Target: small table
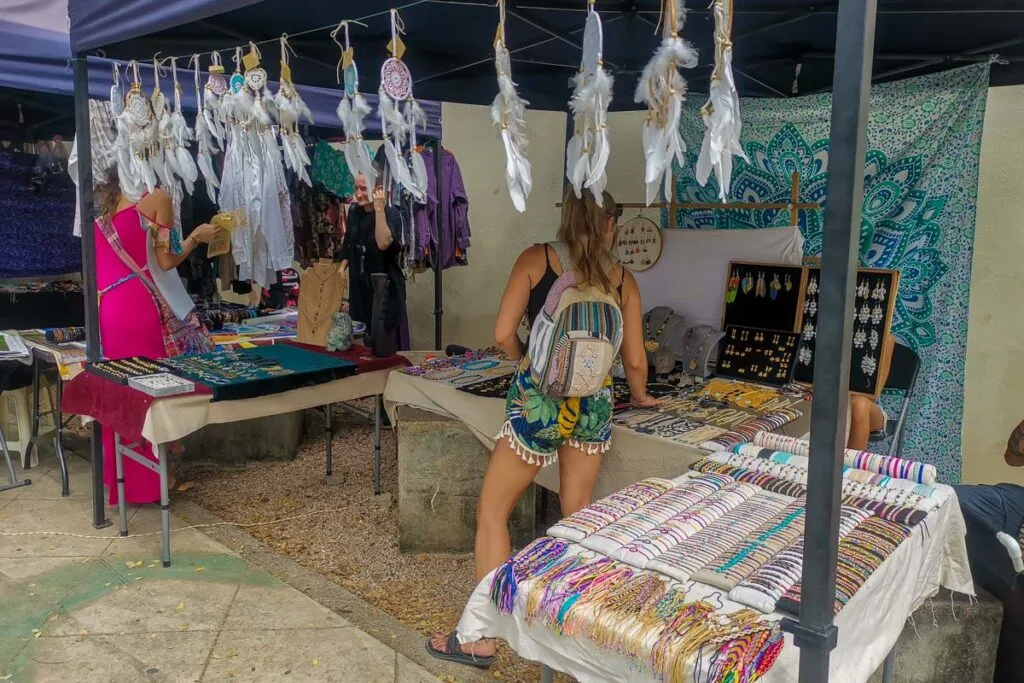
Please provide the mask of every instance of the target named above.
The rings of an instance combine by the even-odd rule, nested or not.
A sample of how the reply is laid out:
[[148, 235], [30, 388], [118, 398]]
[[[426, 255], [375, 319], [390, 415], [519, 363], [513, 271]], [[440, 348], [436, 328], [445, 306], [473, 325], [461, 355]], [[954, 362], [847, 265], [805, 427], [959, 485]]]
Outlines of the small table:
[[[168, 445], [208, 425], [256, 419], [292, 411], [324, 407], [329, 417], [333, 404], [371, 397], [377, 397], [374, 443], [375, 493], [380, 493], [380, 400], [392, 367], [362, 373], [312, 386], [246, 399], [213, 402], [209, 393], [196, 393], [160, 398], [154, 398], [89, 373], [83, 373], [69, 384], [64, 393], [64, 411], [97, 420], [115, 433], [115, 460], [119, 502], [119, 530], [122, 537], [127, 535], [127, 507], [124, 494], [123, 459], [127, 457], [159, 475], [160, 486], [162, 557], [163, 567], [171, 566], [170, 543], [168, 473]], [[326, 432], [328, 475], [332, 474], [331, 444], [333, 433], [329, 418]], [[144, 441], [153, 444], [157, 457], [156, 463], [141, 452]], [[104, 401], [90, 400], [91, 392], [106, 391]], [[130, 416], [123, 409], [125, 401], [135, 401]]]

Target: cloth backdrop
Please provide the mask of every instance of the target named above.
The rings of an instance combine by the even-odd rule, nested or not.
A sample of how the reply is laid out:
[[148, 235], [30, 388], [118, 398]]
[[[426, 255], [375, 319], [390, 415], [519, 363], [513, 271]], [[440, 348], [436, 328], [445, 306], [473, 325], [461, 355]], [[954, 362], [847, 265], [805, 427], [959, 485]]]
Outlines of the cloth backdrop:
[[[903, 457], [935, 464], [943, 482], [958, 483], [961, 470], [961, 433], [969, 296], [982, 130], [989, 77], [989, 64], [983, 64], [872, 87], [860, 240], [861, 266], [901, 270], [901, 283], [892, 327], [897, 339], [920, 354], [922, 366], [909, 415]], [[742, 144], [751, 162], [735, 159], [729, 201], [789, 203], [792, 172], [800, 172], [800, 201], [825, 203], [828, 176], [831, 96], [827, 94], [779, 99], [743, 99], [742, 104]], [[703, 189], [692, 175], [705, 131], [698, 110], [704, 99], [692, 96], [681, 127], [688, 148], [686, 169], [676, 169], [676, 195], [681, 202], [717, 202], [718, 188], [713, 176]], [[788, 211], [679, 211], [678, 226], [685, 228], [728, 228], [755, 229], [788, 225]], [[821, 253], [823, 211], [801, 211], [800, 222], [807, 256]], [[895, 410], [891, 397], [883, 397], [883, 404]]]

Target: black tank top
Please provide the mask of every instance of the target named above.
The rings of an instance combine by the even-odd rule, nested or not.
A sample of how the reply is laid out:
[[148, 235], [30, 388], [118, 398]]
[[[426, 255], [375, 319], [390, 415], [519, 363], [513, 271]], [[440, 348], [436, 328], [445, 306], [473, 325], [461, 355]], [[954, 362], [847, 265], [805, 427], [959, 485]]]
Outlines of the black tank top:
[[[544, 307], [549, 292], [559, 276], [552, 268], [549, 256], [549, 245], [545, 243], [544, 247], [546, 266], [544, 273], [539, 281], [530, 291], [527, 308], [527, 317], [531, 329], [536, 318]], [[622, 289], [624, 281], [624, 269], [617, 289], [620, 303], [622, 299]], [[565, 264], [561, 264], [564, 270]]]

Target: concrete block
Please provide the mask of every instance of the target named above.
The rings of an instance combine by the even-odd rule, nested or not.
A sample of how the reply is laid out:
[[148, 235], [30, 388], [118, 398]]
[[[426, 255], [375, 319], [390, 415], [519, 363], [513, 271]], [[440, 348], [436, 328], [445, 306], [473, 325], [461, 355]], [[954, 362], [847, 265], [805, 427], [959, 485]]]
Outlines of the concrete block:
[[[405, 553], [433, 552], [438, 553], [463, 553], [473, 551], [476, 525], [476, 506], [490, 453], [461, 421], [399, 405], [397, 425], [398, 462], [399, 550]], [[531, 484], [513, 511], [510, 521], [510, 529], [513, 545], [520, 546], [532, 540], [536, 515], [536, 486]]]
[[[951, 601], [949, 590], [941, 589], [937, 596], [917, 610], [913, 616], [916, 627], [908, 623], [901, 634], [896, 647], [893, 683], [992, 683], [1003, 610], [1001, 603], [990, 595], [979, 591], [978, 600], [972, 604], [965, 595], [954, 594]], [[882, 667], [870, 678], [870, 683], [882, 683]]]
[[304, 411], [296, 411], [258, 419], [224, 424], [211, 424], [184, 439], [186, 464], [191, 467], [204, 467], [221, 468], [244, 467], [249, 460], [293, 460], [304, 435]]

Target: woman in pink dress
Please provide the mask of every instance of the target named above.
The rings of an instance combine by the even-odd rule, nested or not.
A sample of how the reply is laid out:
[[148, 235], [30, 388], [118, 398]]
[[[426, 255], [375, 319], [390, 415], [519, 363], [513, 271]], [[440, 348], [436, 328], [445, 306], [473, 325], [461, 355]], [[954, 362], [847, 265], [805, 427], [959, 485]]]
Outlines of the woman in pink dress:
[[[114, 177], [96, 189], [96, 216], [95, 231], [97, 286], [99, 294], [99, 323], [102, 356], [107, 359], [141, 356], [156, 359], [187, 353], [199, 353], [212, 350], [212, 343], [191, 311], [191, 302], [174, 270], [200, 242], [209, 242], [216, 230], [211, 224], [200, 225], [183, 241], [173, 227], [173, 210], [171, 197], [161, 189], [145, 195], [136, 203], [121, 195], [116, 175], [112, 173]], [[129, 459], [124, 458], [125, 495], [128, 503], [139, 504], [160, 502], [159, 475]], [[103, 430], [105, 482], [109, 489], [109, 504], [118, 503], [114, 455], [114, 438], [111, 430]], [[146, 455], [156, 460], [150, 448]]]

